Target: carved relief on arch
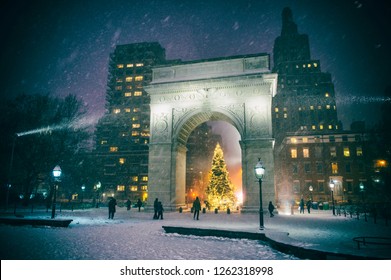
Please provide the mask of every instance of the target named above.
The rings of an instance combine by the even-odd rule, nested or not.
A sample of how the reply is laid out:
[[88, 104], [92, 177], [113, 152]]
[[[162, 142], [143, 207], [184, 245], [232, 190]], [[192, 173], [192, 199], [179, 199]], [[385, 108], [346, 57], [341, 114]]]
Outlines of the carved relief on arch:
[[152, 139], [153, 142], [164, 142], [169, 140], [170, 139], [169, 118], [169, 113], [163, 112], [159, 113], [153, 113], [152, 119], [153, 123], [152, 124], [152, 128], [153, 130], [151, 135], [153, 136]]
[[265, 108], [261, 106], [252, 106], [254, 107], [247, 108], [247, 115], [248, 123], [246, 124], [247, 128], [247, 132], [249, 137], [270, 137], [269, 127], [268, 123], [267, 112], [266, 108]]

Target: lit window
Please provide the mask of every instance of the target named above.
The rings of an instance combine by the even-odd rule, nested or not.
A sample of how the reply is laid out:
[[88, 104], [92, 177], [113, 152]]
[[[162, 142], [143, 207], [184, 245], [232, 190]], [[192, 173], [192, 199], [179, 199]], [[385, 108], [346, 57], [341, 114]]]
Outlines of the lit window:
[[330, 110], [329, 109], [332, 107], [330, 105], [326, 105], [326, 109]]
[[332, 174], [338, 174], [338, 163], [334, 162], [332, 163], [331, 164]]
[[119, 68], [124, 68], [124, 65], [123, 64], [119, 64], [118, 63], [117, 68], [121, 69]]
[[303, 64], [303, 68], [307, 67], [305, 66], [307, 65]]
[[321, 110], [322, 108], [322, 106], [320, 105], [318, 105], [318, 110]]
[[102, 140], [101, 143], [101, 145], [103, 145], [107, 144], [107, 140]]
[[140, 134], [140, 132], [136, 131], [132, 131], [132, 136], [139, 136]]
[[127, 64], [126, 67], [129, 68], [133, 67], [135, 65], [131, 64]]
[[363, 156], [363, 154], [362, 147], [356, 147], [356, 155], [359, 156]]
[[314, 110], [314, 106], [311, 105], [310, 108], [310, 110]]
[[292, 148], [291, 151], [291, 158], [297, 158], [297, 149], [296, 148]]
[[140, 112], [140, 108], [137, 108], [137, 107], [133, 109], [134, 114], [135, 113]]
[[297, 139], [293, 137], [291, 139], [291, 143], [297, 143]]
[[132, 128], [140, 128], [140, 124], [138, 123], [136, 124], [132, 124]]
[[143, 137], [149, 137], [150, 135], [150, 133], [148, 132], [142, 132], [141, 135]]
[[143, 80], [143, 76], [136, 76], [135, 79], [135, 81], [142, 81]]
[[117, 185], [117, 191], [125, 191], [125, 186], [123, 185]]
[[128, 76], [126, 78], [126, 82], [132, 82], [133, 78], [134, 77]]
[[135, 91], [134, 94], [134, 96], [142, 96], [142, 92], [140, 91]]
[[322, 130], [323, 130], [324, 126], [323, 125], [319, 125], [319, 129]]
[[132, 119], [132, 121], [136, 121], [140, 119], [139, 118], [138, 116], [133, 116]]
[[119, 162], [121, 165], [125, 163], [126, 159], [124, 158], [119, 158]]
[[310, 67], [313, 65], [309, 64], [307, 66], [308, 68], [312, 68]]
[[276, 114], [277, 113], [279, 112], [279, 108], [277, 106], [275, 109]]
[[308, 143], [308, 138], [307, 137], [303, 137], [303, 143]]
[[284, 113], [284, 118], [286, 119], [288, 117], [287, 113]]
[[116, 114], [120, 113], [121, 111], [121, 110], [117, 108], [118, 109], [113, 109], [113, 113]]
[[325, 97], [329, 97], [329, 93], [327, 91], [325, 94]]
[[333, 126], [332, 125], [328, 125], [328, 129], [332, 130]]
[[309, 148], [303, 148], [303, 157], [305, 158], [309, 158]]
[[118, 151], [118, 147], [113, 146], [109, 148], [110, 152], [117, 152]]
[[137, 62], [136, 67], [141, 67], [145, 65], [142, 63], [138, 63]]
[[133, 185], [131, 186], [130, 187], [130, 191], [134, 192], [138, 191], [138, 187], [134, 185]]
[[143, 191], [147, 191], [148, 190], [148, 186], [144, 185], [142, 186], [141, 187], [142, 192]]
[[319, 65], [317, 63], [313, 63], [313, 66], [316, 67]]
[[122, 78], [117, 78], [116, 81], [118, 83], [122, 83], [123, 82]]
[[133, 182], [138, 182], [138, 176], [132, 176], [131, 178]]
[[132, 93], [131, 95], [131, 92], [125, 92], [124, 95], [126, 97], [131, 97]]
[[349, 147], [344, 147], [343, 149], [343, 153], [345, 157], [350, 157], [350, 152]]
[[126, 85], [126, 89], [129, 90], [133, 89], [132, 88], [132, 86], [130, 85]]
[[115, 90], [119, 91], [122, 90], [122, 86], [117, 86], [116, 85]]
[[145, 182], [149, 181], [148, 180], [148, 176], [142, 176], [142, 179], [141, 180]]
[[314, 125], [311, 126], [312, 130], [316, 130], [316, 126]]
[[129, 108], [125, 108], [125, 112], [130, 113], [131, 111], [131, 109]]

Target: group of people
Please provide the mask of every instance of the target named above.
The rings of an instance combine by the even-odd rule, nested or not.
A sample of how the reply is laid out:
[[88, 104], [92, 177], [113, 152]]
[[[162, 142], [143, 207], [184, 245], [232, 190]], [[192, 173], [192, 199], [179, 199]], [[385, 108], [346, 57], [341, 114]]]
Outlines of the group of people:
[[305, 204], [306, 206], [307, 207], [307, 211], [309, 214], [312, 207], [312, 201], [310, 200], [307, 201], [306, 205], [305, 203], [303, 198], [301, 198], [299, 206], [300, 208], [300, 213], [303, 213], [304, 215], [305, 210]]
[[[163, 211], [164, 211], [163, 207], [162, 202], [157, 199], [159, 198], [156, 198], [154, 202], [154, 212], [153, 219], [163, 219]], [[113, 219], [116, 211], [116, 207], [117, 203], [115, 198], [110, 196], [108, 204], [109, 215], [109, 219]], [[195, 200], [193, 203], [193, 213], [194, 211], [193, 219], [195, 220], [199, 220], [199, 215], [201, 208], [201, 203], [198, 197], [197, 196]], [[274, 217], [273, 210], [274, 212], [275, 207], [270, 200], [268, 207], [269, 213], [270, 213], [270, 217]], [[142, 203], [140, 199], [137, 200], [136, 206], [138, 207], [138, 208], [139, 213], [141, 208], [142, 204]], [[131, 209], [131, 201], [128, 199], [126, 202], [127, 211]], [[301, 203], [300, 201], [300, 212], [302, 208], [301, 205], [302, 201], [303, 203], [303, 208], [304, 206], [304, 202], [303, 198]], [[304, 209], [303, 212], [304, 214]], [[308, 212], [310, 211], [309, 209]]]

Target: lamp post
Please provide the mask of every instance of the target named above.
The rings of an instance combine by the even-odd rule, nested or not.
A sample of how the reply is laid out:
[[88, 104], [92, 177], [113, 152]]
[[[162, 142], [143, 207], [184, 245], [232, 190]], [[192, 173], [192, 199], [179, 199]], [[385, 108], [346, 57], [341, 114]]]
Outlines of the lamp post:
[[81, 186], [82, 193], [81, 196], [81, 203], [83, 203], [85, 188], [86, 188], [84, 184]]
[[101, 183], [99, 182], [96, 184], [97, 196], [96, 208], [99, 208], [100, 199], [100, 195], [99, 190], [101, 186]]
[[312, 185], [309, 186], [310, 196], [310, 200], [313, 201], [313, 199], [312, 195], [313, 189]]
[[365, 198], [364, 200], [365, 196], [364, 198], [365, 194], [365, 187], [363, 183], [364, 182], [360, 182], [359, 186], [361, 194], [362, 194], [362, 199], [363, 209], [364, 213], [365, 221], [367, 221], [366, 209], [365, 204]]
[[263, 230], [264, 228], [263, 212], [262, 201], [262, 181], [264, 176], [265, 170], [265, 166], [264, 168], [263, 163], [259, 157], [258, 162], [254, 168], [255, 173], [255, 177], [259, 180], [259, 202], [260, 200], [259, 218], [260, 230]]
[[54, 187], [53, 193], [52, 210], [51, 218], [53, 219], [55, 218], [56, 204], [56, 195], [58, 184], [61, 180], [61, 177], [62, 171], [59, 165], [58, 165], [56, 166], [55, 166], [52, 172], [54, 178], [54, 182], [53, 189]]
[[335, 214], [335, 208], [334, 197], [333, 192], [335, 185], [334, 181], [332, 179], [329, 184], [331, 190], [332, 206], [332, 212], [334, 216]]

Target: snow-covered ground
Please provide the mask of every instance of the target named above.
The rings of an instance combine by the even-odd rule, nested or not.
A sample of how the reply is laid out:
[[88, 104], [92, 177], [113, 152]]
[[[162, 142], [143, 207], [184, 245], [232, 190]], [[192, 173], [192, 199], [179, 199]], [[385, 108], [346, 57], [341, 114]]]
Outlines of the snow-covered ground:
[[[253, 240], [210, 237], [186, 236], [165, 233], [161, 226], [165, 225], [194, 226], [202, 226], [205, 222], [214, 224], [218, 227], [228, 223], [233, 219], [238, 218], [239, 214], [214, 214], [210, 213], [201, 215], [201, 220], [197, 221], [192, 220], [191, 213], [165, 213], [164, 220], [152, 220], [151, 213], [139, 212], [134, 209], [128, 212], [123, 208], [118, 208], [114, 220], [108, 220], [107, 208], [57, 212], [57, 219], [70, 218], [74, 220], [68, 228], [60, 228], [0, 225], [0, 239], [2, 244], [1, 259], [50, 260], [110, 260], [159, 259], [163, 260], [216, 259], [268, 259], [274, 260], [295, 259], [295, 257], [284, 254], [271, 248], [267, 244]], [[42, 212], [30, 214], [26, 212], [25, 217], [31, 216], [35, 217], [50, 218], [50, 213]]]
[[[265, 243], [253, 240], [190, 236], [165, 233], [161, 226], [173, 226], [207, 228], [252, 232], [259, 232], [259, 218], [258, 214], [222, 213], [216, 214], [212, 213], [200, 214], [200, 221], [194, 221], [190, 212], [178, 213], [168, 212], [164, 214], [164, 220], [153, 220], [151, 214], [143, 211], [139, 212], [135, 209], [129, 211], [119, 206], [114, 220], [108, 220], [107, 207], [96, 209], [57, 212], [56, 219], [69, 218], [74, 219], [68, 228], [60, 228], [0, 225], [1, 259], [48, 260], [200, 260], [214, 259], [223, 260], [233, 259], [252, 260], [283, 260], [296, 259], [296, 257], [282, 253], [273, 249]], [[391, 225], [386, 226], [383, 219], [374, 224], [372, 218], [367, 221], [341, 216], [333, 216], [330, 211], [314, 211], [310, 214], [276, 215], [272, 219], [265, 215], [265, 234], [270, 238], [280, 242], [317, 250], [339, 253], [391, 258], [390, 248], [369, 246], [358, 250], [352, 238], [358, 236], [370, 236], [391, 237]], [[30, 216], [50, 219], [50, 213], [43, 212], [25, 213], [25, 218]]]

